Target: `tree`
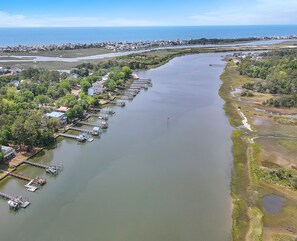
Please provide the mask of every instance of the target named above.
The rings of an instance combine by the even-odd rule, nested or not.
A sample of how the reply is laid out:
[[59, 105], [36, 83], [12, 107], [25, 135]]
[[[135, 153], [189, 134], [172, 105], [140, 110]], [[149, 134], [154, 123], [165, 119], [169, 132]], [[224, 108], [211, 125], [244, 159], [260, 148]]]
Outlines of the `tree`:
[[92, 86], [89, 81], [88, 81], [84, 79], [85, 80], [82, 80], [80, 84], [81, 86], [81, 88], [84, 93], [88, 93], [88, 89]]
[[129, 68], [131, 67], [125, 66], [123, 67], [122, 68], [123, 73], [124, 71], [125, 77], [126, 79], [130, 77], [132, 73], [132, 70]]
[[108, 83], [108, 87], [111, 91], [115, 90], [116, 86], [116, 84], [114, 80], [109, 80]]

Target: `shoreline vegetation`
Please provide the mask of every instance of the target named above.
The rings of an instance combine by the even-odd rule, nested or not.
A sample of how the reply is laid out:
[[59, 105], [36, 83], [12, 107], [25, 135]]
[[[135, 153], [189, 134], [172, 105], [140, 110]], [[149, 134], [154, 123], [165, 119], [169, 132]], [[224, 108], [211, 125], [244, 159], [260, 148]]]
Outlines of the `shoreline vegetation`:
[[[294, 241], [297, 235], [297, 185], [296, 159], [291, 157], [296, 153], [297, 138], [295, 116], [287, 113], [297, 113], [295, 106], [289, 109], [281, 106], [274, 108], [267, 105], [267, 100], [281, 98], [271, 92], [275, 90], [275, 85], [265, 85], [269, 90], [261, 91], [250, 88], [246, 90], [242, 87], [255, 83], [265, 83], [270, 81], [270, 77], [263, 76], [263, 79], [243, 73], [242, 69], [249, 68], [256, 70], [253, 66], [264, 64], [267, 68], [267, 56], [273, 56], [273, 69], [269, 70], [267, 74], [283, 71], [288, 75], [297, 71], [296, 67], [289, 68], [291, 72], [283, 65], [278, 70], [275, 63], [284, 59], [287, 53], [290, 57], [289, 63], [294, 63], [296, 50], [275, 50], [266, 54], [254, 56], [238, 56], [227, 58], [228, 62], [224, 72], [221, 76], [222, 84], [219, 95], [225, 100], [225, 110], [231, 125], [235, 128], [232, 136], [234, 165], [232, 173], [232, 186], [231, 191], [234, 205], [233, 214], [233, 240], [267, 240], [272, 241], [287, 240]], [[275, 195], [285, 199], [285, 205], [274, 215], [265, 209], [264, 196]], [[278, 77], [276, 83], [283, 81], [283, 85], [290, 80]], [[252, 129], [245, 125], [246, 120], [251, 125]], [[252, 91], [248, 96], [245, 91]], [[282, 98], [286, 98], [283, 93]]]
[[[233, 202], [233, 221], [232, 240], [293, 240], [297, 233], [296, 191], [288, 185], [288, 180], [297, 173], [293, 166], [297, 164], [292, 156], [296, 155], [297, 133], [295, 127], [297, 123], [293, 117], [283, 115], [288, 114], [288, 109], [274, 108], [262, 104], [274, 96], [270, 92], [261, 93], [251, 88], [250, 94], [243, 95], [243, 84], [254, 83], [257, 79], [241, 74], [239, 69], [243, 61], [243, 55], [228, 56], [225, 72], [221, 75], [222, 83], [219, 93], [221, 97], [225, 102], [225, 111], [234, 130], [232, 136], [233, 145], [232, 150], [234, 161], [233, 165], [231, 191]], [[176, 57], [190, 54], [228, 52], [245, 52], [288, 49], [289, 45], [219, 47], [213, 48], [164, 49], [101, 60], [94, 63], [81, 63], [68, 74], [41, 68], [31, 68], [22, 70], [18, 76], [0, 75], [1, 106], [0, 111], [1, 115], [0, 124], [0, 144], [13, 145], [29, 149], [46, 146], [52, 142], [53, 135], [58, 129], [58, 123], [45, 121], [42, 116], [50, 110], [63, 106], [68, 107], [66, 114], [68, 123], [82, 119], [95, 108], [101, 108], [118, 97], [129, 86], [132, 72], [158, 67], [165, 64]], [[270, 194], [275, 194], [286, 198], [286, 204], [277, 215], [271, 215], [266, 212], [261, 198]], [[102, 94], [92, 97], [87, 95], [88, 90], [97, 81], [101, 82], [105, 90]], [[281, 150], [281, 159], [276, 153], [270, 154], [276, 150]], [[250, 130], [240, 127], [244, 124], [243, 119]], [[17, 86], [13, 83], [16, 77], [19, 82]], [[297, 109], [291, 108], [292, 113], [297, 113]], [[33, 140], [38, 140], [38, 146]], [[240, 88], [240, 92], [233, 91]], [[289, 164], [287, 159], [292, 160]]]

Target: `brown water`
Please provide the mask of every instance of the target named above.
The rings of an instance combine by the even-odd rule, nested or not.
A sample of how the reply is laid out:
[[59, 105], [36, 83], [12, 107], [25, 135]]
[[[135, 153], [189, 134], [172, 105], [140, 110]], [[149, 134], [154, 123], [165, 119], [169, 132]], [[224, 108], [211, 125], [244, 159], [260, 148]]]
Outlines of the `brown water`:
[[[35, 193], [30, 193], [24, 190], [24, 181], [9, 179], [0, 189], [5, 192], [29, 197], [32, 206], [16, 213], [10, 212], [5, 201], [0, 200], [0, 241], [153, 241], [219, 241], [228, 239], [231, 229], [230, 171], [232, 166], [231, 145], [231, 129], [223, 109], [223, 102], [218, 95], [220, 84], [219, 76], [223, 70], [224, 66], [210, 67], [209, 64], [222, 64], [221, 54], [202, 54], [177, 58], [162, 67], [140, 73], [141, 77], [153, 79], [153, 87], [139, 95], [124, 108], [117, 107], [115, 115], [110, 119], [108, 131], [91, 143], [79, 144], [71, 140], [64, 140], [58, 144], [56, 149], [48, 151], [41, 157], [34, 159], [44, 163], [61, 162], [64, 166], [64, 171], [57, 177], [48, 177], [43, 170], [34, 167], [23, 168], [22, 173], [32, 176], [38, 175], [47, 177], [48, 184]], [[96, 122], [96, 118], [89, 120]]]

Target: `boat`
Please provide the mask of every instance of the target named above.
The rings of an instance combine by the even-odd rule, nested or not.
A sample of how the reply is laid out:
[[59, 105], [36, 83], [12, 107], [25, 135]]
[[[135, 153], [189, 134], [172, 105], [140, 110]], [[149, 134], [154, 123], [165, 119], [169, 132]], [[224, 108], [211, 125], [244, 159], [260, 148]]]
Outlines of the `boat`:
[[17, 202], [13, 200], [9, 200], [8, 203], [10, 209], [15, 210], [19, 209], [20, 207], [20, 203]]
[[118, 100], [117, 102], [116, 100], [116, 105], [122, 107], [126, 106], [125, 105], [125, 102], [123, 101]]
[[104, 120], [108, 120], [109, 118], [107, 114], [99, 114], [98, 118]]
[[58, 169], [54, 166], [50, 166], [45, 169], [46, 173], [48, 173], [55, 176], [58, 175]]
[[82, 134], [78, 136], [77, 139], [79, 142], [83, 142], [87, 140], [86, 139], [84, 135]]
[[110, 114], [111, 115], [115, 113], [115, 111], [114, 111], [110, 108], [105, 108], [101, 110], [100, 113], [105, 114]]
[[104, 121], [100, 123], [100, 127], [103, 129], [107, 129], [109, 125], [108, 124], [108, 123]]
[[94, 127], [91, 133], [92, 135], [96, 136], [100, 135], [100, 127]]

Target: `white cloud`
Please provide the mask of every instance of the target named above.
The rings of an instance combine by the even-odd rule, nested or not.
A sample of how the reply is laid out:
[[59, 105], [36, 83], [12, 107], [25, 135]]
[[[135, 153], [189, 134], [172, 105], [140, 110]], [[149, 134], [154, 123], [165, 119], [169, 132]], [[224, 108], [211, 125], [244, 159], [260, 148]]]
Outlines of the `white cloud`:
[[194, 21], [192, 22], [199, 25], [238, 25], [269, 24], [297, 24], [297, 0], [257, 0], [255, 4], [250, 3], [250, 6], [241, 6], [241, 2], [234, 6], [228, 6], [224, 8], [217, 9], [213, 11], [201, 13], [194, 16], [190, 16], [190, 19]]
[[15, 15], [11, 15], [5, 12], [0, 11], [0, 27], [75, 27], [83, 27], [88, 26], [86, 27], [107, 26], [151, 26], [158, 25], [158, 23], [150, 21], [134, 19], [123, 19], [119, 18], [113, 19], [109, 19], [97, 17], [63, 17], [41, 16], [35, 16]]

